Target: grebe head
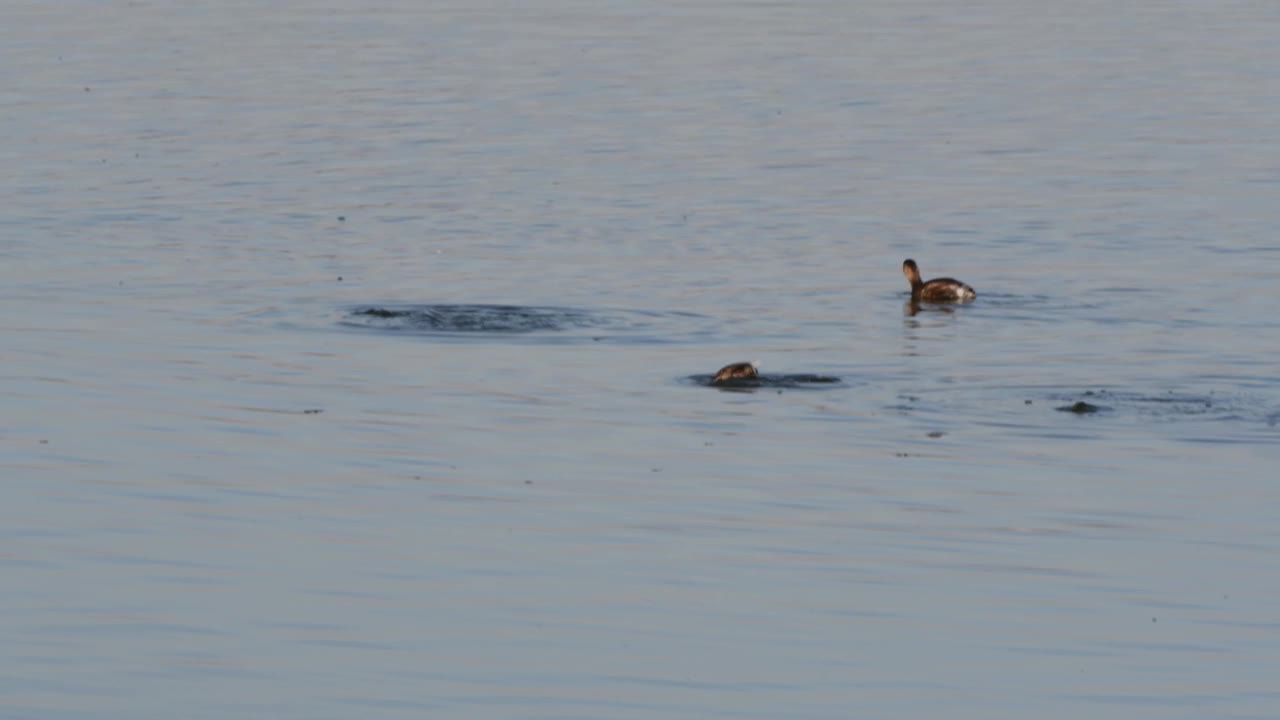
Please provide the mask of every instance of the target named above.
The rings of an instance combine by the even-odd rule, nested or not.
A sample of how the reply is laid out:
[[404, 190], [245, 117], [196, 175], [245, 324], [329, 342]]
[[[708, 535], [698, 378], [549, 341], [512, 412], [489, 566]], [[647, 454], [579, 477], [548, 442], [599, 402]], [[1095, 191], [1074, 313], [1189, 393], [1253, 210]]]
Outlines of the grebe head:
[[906, 259], [903, 263], [902, 270], [903, 274], [913, 286], [919, 284], [921, 281], [920, 271], [916, 263], [913, 259]]
[[758, 362], [740, 362], [727, 365], [719, 370], [712, 379], [712, 384], [718, 384], [734, 380], [747, 379], [753, 379], [758, 377]]

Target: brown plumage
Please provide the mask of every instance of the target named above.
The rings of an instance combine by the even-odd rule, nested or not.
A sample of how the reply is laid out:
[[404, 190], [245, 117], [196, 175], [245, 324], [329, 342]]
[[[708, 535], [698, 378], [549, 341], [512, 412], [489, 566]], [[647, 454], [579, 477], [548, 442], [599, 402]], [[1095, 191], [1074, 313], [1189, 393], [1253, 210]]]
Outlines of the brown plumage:
[[713, 385], [739, 379], [753, 379], [758, 377], [756, 366], [754, 363], [746, 362], [741, 362], [728, 365], [720, 369], [714, 376], [712, 380]]
[[939, 278], [923, 282], [917, 265], [913, 259], [906, 259], [903, 264], [902, 270], [911, 285], [912, 300], [931, 303], [970, 302], [976, 298], [976, 293], [973, 288], [966, 284], [952, 278]]

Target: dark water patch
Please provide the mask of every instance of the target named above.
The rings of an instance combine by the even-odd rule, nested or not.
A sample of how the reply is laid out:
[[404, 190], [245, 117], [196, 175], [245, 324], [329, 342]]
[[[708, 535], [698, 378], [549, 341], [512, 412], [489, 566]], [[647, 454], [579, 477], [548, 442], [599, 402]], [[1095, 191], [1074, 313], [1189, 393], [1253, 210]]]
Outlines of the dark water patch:
[[1168, 391], [1151, 393], [1110, 389], [1101, 389], [1072, 394], [1053, 394], [1050, 399], [1056, 401], [1067, 401], [1066, 405], [1054, 408], [1063, 411], [1084, 414], [1107, 411], [1156, 420], [1197, 419], [1230, 422], [1260, 422], [1274, 425], [1278, 412], [1276, 407], [1262, 398], [1245, 394], [1209, 392], [1205, 393]]
[[713, 382], [714, 374], [698, 374], [684, 378], [684, 382], [696, 385], [715, 388], [727, 391], [752, 392], [759, 390], [806, 389], [810, 390], [846, 387], [845, 383], [838, 377], [815, 374], [798, 373], [796, 374], [761, 374], [753, 378], [737, 378], [717, 383]]
[[492, 338], [523, 339], [545, 343], [618, 341], [659, 343], [709, 339], [716, 333], [712, 319], [694, 313], [607, 309], [597, 310], [564, 307], [485, 304], [426, 304], [422, 305], [376, 305], [358, 306], [346, 309], [338, 324], [344, 327], [447, 339], [479, 339]]
[[401, 331], [456, 333], [524, 333], [544, 331], [561, 331], [580, 328], [601, 327], [608, 324], [608, 319], [584, 311], [568, 308], [500, 305], [463, 305], [379, 306], [358, 308], [351, 310], [343, 324]]
[[1280, 245], [1276, 244], [1265, 245], [1234, 245], [1230, 246], [1212, 245], [1202, 245], [1198, 248], [1215, 254], [1236, 255], [1252, 255], [1258, 253], [1271, 253], [1280, 252]]
[[1044, 152], [1044, 148], [1032, 147], [1011, 147], [1009, 148], [992, 148], [976, 151], [981, 155], [995, 156], [1040, 154]]
[[980, 288], [976, 288], [978, 298], [965, 306], [974, 308], [1012, 310], [1033, 310], [1047, 313], [1070, 310], [1093, 309], [1103, 306], [1101, 304], [1082, 302], [1076, 299], [1056, 297], [1041, 294], [1027, 295], [993, 292], [985, 292]]
[[1149, 293], [1153, 292], [1154, 288], [1148, 287], [1138, 287], [1117, 286], [1113, 287], [1108, 287], [1098, 288], [1092, 291], [1098, 293], [1131, 294], [1135, 294]]
[[903, 314], [907, 317], [913, 317], [921, 313], [930, 313], [951, 314], [956, 312], [954, 304], [947, 304], [924, 303], [908, 300], [903, 306]]
[[[1179, 439], [1211, 443], [1269, 443], [1280, 441], [1280, 404], [1272, 393], [1206, 390], [1131, 390], [1115, 387], [1071, 391], [1044, 385], [1004, 386], [986, 384], [981, 386], [913, 387], [899, 394], [894, 402], [881, 406], [886, 412], [923, 417], [962, 417], [979, 426], [1008, 429], [1016, 434], [1043, 437], [1071, 437], [1123, 427], [1181, 425]], [[1096, 422], [1074, 423], [1063, 420], [1062, 414], [1087, 416]]]
[[1180, 436], [1175, 438], [1182, 442], [1190, 442], [1203, 443], [1203, 445], [1261, 445], [1273, 445], [1280, 442], [1280, 432], [1276, 432], [1275, 425], [1269, 425], [1265, 430], [1251, 432], [1237, 433], [1227, 437], [1217, 436]]
[[958, 227], [942, 226], [934, 229], [932, 232], [943, 235], [971, 236], [976, 236], [980, 235], [978, 230], [968, 227]]
[[1097, 310], [1105, 306], [1100, 303], [1089, 303], [1071, 299], [1057, 298], [1045, 295], [1019, 295], [1004, 293], [985, 292], [977, 287], [977, 297], [972, 301], [964, 303], [933, 303], [915, 302], [911, 300], [909, 291], [898, 292], [893, 295], [898, 298], [907, 298], [903, 306], [904, 315], [910, 317], [922, 313], [952, 314], [969, 313], [1020, 321], [1060, 321], [1063, 313]]
[[1078, 415], [1091, 414], [1112, 409], [1108, 407], [1097, 405], [1084, 401], [1077, 401], [1069, 405], [1060, 406], [1054, 409], [1063, 412], [1070, 412]]

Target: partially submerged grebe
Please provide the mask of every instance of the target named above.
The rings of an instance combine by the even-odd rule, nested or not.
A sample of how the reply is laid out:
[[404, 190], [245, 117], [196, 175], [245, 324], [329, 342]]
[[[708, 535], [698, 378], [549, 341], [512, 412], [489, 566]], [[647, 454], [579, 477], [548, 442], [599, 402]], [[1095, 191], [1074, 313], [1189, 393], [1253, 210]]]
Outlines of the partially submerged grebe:
[[976, 298], [976, 293], [973, 288], [966, 284], [952, 278], [938, 278], [926, 282], [922, 282], [919, 268], [913, 259], [906, 259], [903, 264], [902, 270], [911, 285], [912, 300], [933, 303], [970, 302]]
[[718, 384], [728, 382], [733, 380], [750, 379], [754, 379], [758, 377], [757, 368], [757, 364], [753, 362], [741, 362], [728, 365], [722, 368], [716, 373], [712, 379], [712, 384]]

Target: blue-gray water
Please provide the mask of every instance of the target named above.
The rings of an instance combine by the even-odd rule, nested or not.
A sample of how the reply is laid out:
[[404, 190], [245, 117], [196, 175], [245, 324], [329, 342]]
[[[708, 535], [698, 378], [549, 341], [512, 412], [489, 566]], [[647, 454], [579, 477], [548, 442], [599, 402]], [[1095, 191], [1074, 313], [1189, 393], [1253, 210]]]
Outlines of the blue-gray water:
[[[1280, 270], [1280, 6], [1269, 0], [1210, 3], [642, 2], [136, 3], [6, 3], [0, 31], [0, 161], [0, 648], [0, 718], [271, 718], [1272, 718], [1280, 714], [1280, 489], [1280, 324], [1274, 303]], [[526, 333], [447, 332], [358, 321], [353, 308], [485, 304], [568, 309], [584, 322]], [[840, 376], [835, 387], [725, 392], [687, 379], [753, 358], [768, 372]], [[973, 306], [908, 314], [903, 258], [977, 287]], [[1085, 416], [1056, 410], [1082, 399], [1105, 409]]]

